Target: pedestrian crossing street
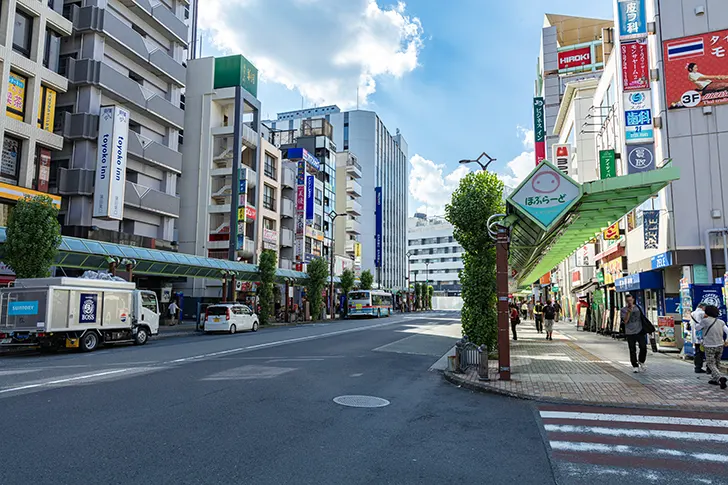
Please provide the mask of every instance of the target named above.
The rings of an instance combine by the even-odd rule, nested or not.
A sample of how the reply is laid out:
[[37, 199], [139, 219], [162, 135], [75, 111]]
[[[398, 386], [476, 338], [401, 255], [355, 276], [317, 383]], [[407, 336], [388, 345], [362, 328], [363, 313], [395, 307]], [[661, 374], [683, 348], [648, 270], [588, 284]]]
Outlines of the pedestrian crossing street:
[[593, 406], [542, 405], [537, 408], [543, 424], [555, 469], [566, 484], [586, 484], [593, 485], [625, 483], [673, 483], [728, 484], [728, 414], [663, 410], [612, 408]]

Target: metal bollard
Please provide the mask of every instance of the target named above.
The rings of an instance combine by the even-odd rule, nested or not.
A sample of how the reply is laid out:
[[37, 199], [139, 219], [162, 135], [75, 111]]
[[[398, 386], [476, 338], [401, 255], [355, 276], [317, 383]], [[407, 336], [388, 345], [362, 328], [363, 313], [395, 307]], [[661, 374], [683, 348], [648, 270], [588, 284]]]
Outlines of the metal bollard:
[[478, 375], [480, 381], [489, 381], [488, 368], [488, 350], [486, 346], [482, 345], [478, 348], [479, 358]]

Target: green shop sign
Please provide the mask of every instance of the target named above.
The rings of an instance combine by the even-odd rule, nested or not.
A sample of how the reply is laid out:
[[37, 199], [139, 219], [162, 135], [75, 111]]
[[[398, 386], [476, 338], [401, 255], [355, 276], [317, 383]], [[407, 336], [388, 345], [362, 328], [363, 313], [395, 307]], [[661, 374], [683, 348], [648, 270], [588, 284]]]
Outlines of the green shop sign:
[[610, 178], [616, 177], [616, 169], [615, 154], [615, 150], [601, 150], [599, 153], [600, 177], [602, 180]]
[[214, 86], [215, 89], [230, 87], [241, 86], [253, 96], [257, 98], [258, 74], [258, 69], [242, 55], [233, 55], [224, 57], [215, 58], [214, 75], [215, 73]]

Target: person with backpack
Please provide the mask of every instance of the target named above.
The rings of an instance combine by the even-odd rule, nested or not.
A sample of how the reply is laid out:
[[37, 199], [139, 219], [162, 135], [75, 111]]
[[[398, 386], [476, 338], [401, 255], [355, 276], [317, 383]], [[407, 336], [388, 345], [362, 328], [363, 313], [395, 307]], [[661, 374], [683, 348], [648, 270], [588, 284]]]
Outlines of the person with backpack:
[[[628, 294], [625, 297], [627, 304], [620, 311], [621, 322], [624, 327], [624, 331], [628, 343], [630, 358], [634, 373], [644, 372], [646, 368], [645, 364], [647, 355], [647, 331], [643, 328], [641, 308], [635, 304], [634, 295]], [[637, 354], [637, 346], [639, 346], [639, 357]]]
[[703, 364], [705, 359], [705, 355], [702, 349], [702, 333], [697, 331], [701, 323], [705, 316], [705, 312], [706, 304], [701, 302], [696, 309], [696, 310], [691, 313], [691, 321], [689, 322], [691, 334], [691, 339], [694, 349], [694, 365], [695, 373], [703, 373], [707, 372], [703, 368]]
[[555, 316], [555, 321], [559, 323], [561, 315], [562, 309], [562, 308], [559, 302], [558, 301], [554, 301], [553, 305], [555, 310], [556, 315]]
[[520, 322], [520, 317], [518, 309], [516, 304], [511, 304], [510, 313], [510, 320], [513, 338], [514, 342], [518, 340], [516, 327]]
[[536, 304], [534, 309], [535, 317], [535, 321], [537, 333], [543, 333], [543, 305], [540, 299]]
[[720, 310], [715, 306], [709, 305], [705, 307], [705, 316], [699, 325], [697, 330], [702, 332], [702, 337], [703, 341], [702, 345], [707, 361], [707, 367], [711, 374], [711, 380], [708, 382], [713, 385], [719, 385], [721, 389], [726, 389], [727, 385], [727, 378], [720, 373], [720, 363], [724, 347], [727, 345], [724, 334], [728, 334], [728, 326], [724, 321], [719, 318]]
[[553, 330], [554, 320], [556, 316], [556, 310], [554, 306], [551, 302], [551, 300], [547, 300], [546, 304], [543, 308], [543, 315], [545, 322], [546, 340], [553, 340], [552, 336]]

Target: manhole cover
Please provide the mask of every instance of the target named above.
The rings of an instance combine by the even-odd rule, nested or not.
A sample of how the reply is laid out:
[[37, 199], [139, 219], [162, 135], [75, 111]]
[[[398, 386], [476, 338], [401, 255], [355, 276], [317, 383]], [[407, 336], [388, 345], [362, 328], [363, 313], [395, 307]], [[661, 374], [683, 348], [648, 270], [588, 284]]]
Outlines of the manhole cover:
[[368, 408], [384, 407], [390, 404], [388, 400], [378, 397], [358, 395], [345, 395], [334, 398], [333, 401], [338, 404], [351, 407]]

